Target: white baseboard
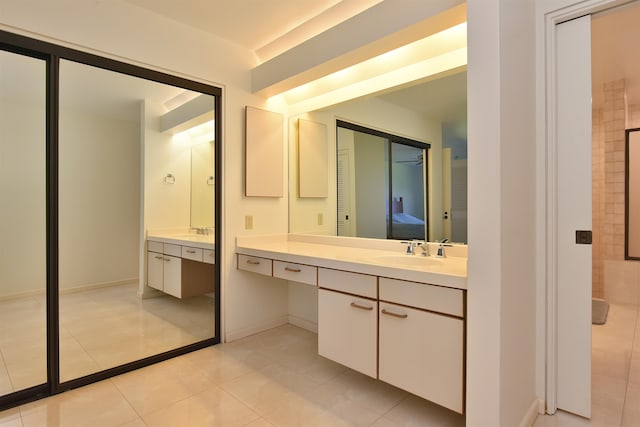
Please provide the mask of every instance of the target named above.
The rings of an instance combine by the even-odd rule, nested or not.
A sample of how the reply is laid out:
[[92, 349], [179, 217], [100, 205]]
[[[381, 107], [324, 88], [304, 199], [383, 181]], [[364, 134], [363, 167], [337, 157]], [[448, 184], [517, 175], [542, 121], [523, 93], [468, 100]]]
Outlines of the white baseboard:
[[123, 285], [128, 285], [138, 283], [138, 278], [133, 278], [129, 279], [115, 281], [98, 283], [67, 288], [60, 289], [60, 294], [69, 294], [81, 292], [85, 291], [116, 286]]
[[258, 325], [252, 327], [246, 328], [236, 331], [226, 331], [225, 338], [225, 342], [231, 342], [277, 327], [288, 323], [288, 316], [280, 316], [280, 317], [265, 321], [262, 322]]
[[531, 427], [535, 422], [538, 414], [543, 414], [545, 409], [545, 405], [543, 400], [536, 398], [531, 404], [520, 423], [519, 422], [519, 427]]
[[317, 323], [308, 320], [294, 315], [288, 315], [288, 323], [306, 330], [316, 333], [318, 332], [318, 327]]
[[[72, 287], [62, 288], [58, 291], [62, 295], [76, 293], [91, 290], [116, 286], [133, 284], [138, 282], [138, 278], [127, 279], [114, 281], [91, 284]], [[27, 297], [44, 296], [47, 292], [43, 289], [16, 293], [0, 296], [0, 301], [5, 301]]]

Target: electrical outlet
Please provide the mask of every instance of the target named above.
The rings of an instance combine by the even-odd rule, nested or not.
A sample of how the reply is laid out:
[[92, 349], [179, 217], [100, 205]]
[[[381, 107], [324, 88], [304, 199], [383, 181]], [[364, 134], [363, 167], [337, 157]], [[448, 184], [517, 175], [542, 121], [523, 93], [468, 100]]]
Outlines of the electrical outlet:
[[322, 213], [318, 213], [317, 216], [317, 225], [323, 225], [323, 215]]
[[245, 229], [249, 230], [253, 229], [253, 216], [251, 215], [246, 215], [245, 218]]

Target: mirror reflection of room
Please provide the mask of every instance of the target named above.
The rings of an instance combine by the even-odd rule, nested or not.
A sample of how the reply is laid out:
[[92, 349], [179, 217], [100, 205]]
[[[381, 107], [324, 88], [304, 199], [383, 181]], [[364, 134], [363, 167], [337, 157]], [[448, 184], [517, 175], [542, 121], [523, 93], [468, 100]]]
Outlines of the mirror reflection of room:
[[[328, 125], [329, 163], [329, 188], [337, 188], [336, 193], [320, 199], [290, 197], [290, 232], [398, 239], [410, 239], [467, 243], [467, 164], [466, 71], [465, 67], [421, 81], [302, 114], [292, 118], [290, 125], [290, 169], [297, 170], [298, 135], [294, 123], [301, 119], [310, 120]], [[357, 174], [342, 168], [354, 167], [354, 158], [339, 147], [340, 141], [352, 138], [338, 123], [349, 123], [368, 129], [423, 143], [429, 146], [425, 151], [420, 165], [420, 153], [407, 152], [395, 161], [385, 162], [382, 154], [388, 151], [375, 144], [367, 145], [372, 149], [358, 155], [361, 172], [368, 170], [371, 175], [365, 178], [370, 185], [361, 184], [368, 192], [356, 189]], [[396, 166], [392, 170], [406, 174], [422, 172], [423, 177], [406, 178], [413, 185], [403, 184], [403, 188], [396, 187], [389, 165]], [[298, 176], [290, 174], [290, 188], [296, 188]], [[395, 179], [397, 185], [404, 181], [400, 176]], [[396, 222], [386, 220], [395, 216]], [[361, 138], [376, 138], [368, 135]]]
[[338, 218], [337, 235], [342, 236], [409, 240], [413, 239], [424, 240], [427, 233], [425, 193], [426, 152], [429, 146], [418, 141], [404, 141], [400, 138], [360, 127], [356, 127], [344, 122], [338, 122], [337, 135], [337, 194]]
[[[149, 229], [182, 228], [188, 233], [191, 226], [211, 231], [208, 237], [213, 241], [213, 139], [213, 97], [171, 86], [68, 61], [60, 61], [60, 208], [59, 212], [60, 234], [60, 379], [66, 381], [214, 337], [213, 265], [195, 261], [191, 266], [179, 257], [170, 257], [159, 250], [164, 265], [174, 264], [179, 270], [177, 280], [200, 280], [185, 275], [187, 269], [196, 270], [195, 276], [206, 274], [208, 286], [196, 293], [181, 297], [148, 286], [148, 268], [144, 237]], [[196, 113], [180, 112], [199, 99], [205, 107], [195, 108]]]
[[0, 230], [4, 250], [0, 259], [0, 336], [0, 395], [22, 390], [47, 381], [46, 314], [46, 241], [47, 237], [46, 214], [46, 175], [45, 171], [46, 141], [46, 63], [42, 60], [0, 50], [0, 68], [2, 75], [0, 82], [0, 190], [4, 206], [0, 211]]

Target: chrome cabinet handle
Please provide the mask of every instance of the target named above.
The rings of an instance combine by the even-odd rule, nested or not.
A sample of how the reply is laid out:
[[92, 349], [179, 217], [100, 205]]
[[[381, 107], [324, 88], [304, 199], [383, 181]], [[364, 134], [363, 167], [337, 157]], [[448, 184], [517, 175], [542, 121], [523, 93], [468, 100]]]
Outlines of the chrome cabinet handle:
[[169, 262], [171, 259], [167, 257], [163, 259], [165, 260], [163, 261]]
[[156, 259], [162, 260], [164, 258], [162, 256], [158, 255], [156, 255], [155, 258]]
[[291, 272], [297, 272], [295, 273], [301, 272], [301, 269], [293, 268], [288, 266], [283, 270]]
[[387, 309], [382, 309], [382, 314], [383, 314], [399, 318], [403, 319], [408, 317], [408, 314], [399, 314], [392, 312], [385, 310]]
[[259, 265], [260, 263], [260, 261], [255, 260], [251, 259], [248, 259], [246, 262], [246, 263], [254, 265]]
[[191, 249], [187, 249], [186, 252], [191, 254], [195, 254], [196, 252], [195, 250]]
[[361, 305], [357, 303], [353, 302], [351, 302], [350, 306], [358, 309], [369, 311], [373, 310], [373, 307], [371, 306], [367, 306]]

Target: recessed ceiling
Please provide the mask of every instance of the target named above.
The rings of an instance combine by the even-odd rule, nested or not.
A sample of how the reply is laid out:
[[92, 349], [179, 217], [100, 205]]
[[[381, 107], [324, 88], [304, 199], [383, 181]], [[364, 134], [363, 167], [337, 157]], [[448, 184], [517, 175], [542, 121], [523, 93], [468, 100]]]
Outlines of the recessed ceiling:
[[380, 2], [380, 0], [206, 0], [125, 0], [129, 3], [203, 31], [210, 33], [255, 52], [262, 61], [294, 46], [346, 20]]

